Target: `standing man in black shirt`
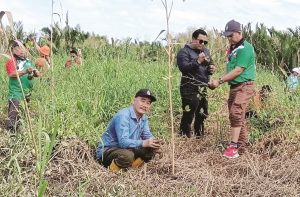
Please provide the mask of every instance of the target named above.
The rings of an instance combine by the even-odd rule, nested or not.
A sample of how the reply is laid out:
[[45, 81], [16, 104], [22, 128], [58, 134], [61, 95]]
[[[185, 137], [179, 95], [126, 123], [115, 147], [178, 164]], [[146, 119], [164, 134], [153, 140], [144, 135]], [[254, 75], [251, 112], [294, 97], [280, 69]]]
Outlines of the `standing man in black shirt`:
[[179, 69], [182, 73], [180, 89], [180, 92], [182, 100], [182, 107], [183, 113], [180, 126], [180, 135], [182, 136], [186, 135], [189, 139], [191, 136], [191, 124], [195, 115], [194, 126], [194, 132], [196, 137], [200, 137], [204, 135], [204, 121], [208, 115], [208, 109], [207, 92], [206, 88], [210, 78], [210, 75], [215, 71], [216, 67], [213, 62], [209, 50], [205, 47], [208, 43], [208, 37], [206, 31], [199, 29], [194, 31], [192, 35], [192, 41], [184, 46], [179, 52], [177, 56], [177, 62]]

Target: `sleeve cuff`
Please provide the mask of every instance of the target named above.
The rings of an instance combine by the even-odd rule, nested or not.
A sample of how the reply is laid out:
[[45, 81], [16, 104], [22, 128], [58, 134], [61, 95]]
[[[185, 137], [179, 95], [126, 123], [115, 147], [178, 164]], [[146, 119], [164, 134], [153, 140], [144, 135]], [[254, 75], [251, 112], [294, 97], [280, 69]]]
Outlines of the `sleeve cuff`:
[[143, 140], [138, 140], [137, 144], [138, 146], [138, 148], [142, 148], [143, 142]]

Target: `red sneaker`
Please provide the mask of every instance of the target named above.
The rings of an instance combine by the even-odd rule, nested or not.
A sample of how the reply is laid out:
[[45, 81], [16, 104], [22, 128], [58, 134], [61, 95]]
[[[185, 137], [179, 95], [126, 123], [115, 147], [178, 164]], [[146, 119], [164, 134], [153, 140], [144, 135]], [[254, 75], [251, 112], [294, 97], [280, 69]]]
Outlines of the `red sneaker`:
[[225, 157], [230, 159], [234, 158], [238, 158], [239, 156], [237, 148], [233, 146], [228, 146], [226, 150], [223, 155]]

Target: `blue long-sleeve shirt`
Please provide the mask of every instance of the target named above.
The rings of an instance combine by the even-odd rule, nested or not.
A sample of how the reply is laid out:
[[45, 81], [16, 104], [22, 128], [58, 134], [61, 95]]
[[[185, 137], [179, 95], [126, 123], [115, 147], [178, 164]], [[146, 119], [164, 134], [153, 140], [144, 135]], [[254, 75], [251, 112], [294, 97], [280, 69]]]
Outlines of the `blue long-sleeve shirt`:
[[154, 137], [150, 131], [148, 119], [145, 113], [138, 122], [133, 106], [120, 110], [114, 117], [109, 124], [107, 129], [102, 136], [97, 149], [97, 158], [101, 161], [103, 152], [108, 149], [114, 147], [125, 148], [132, 148], [136, 149], [141, 148], [144, 140]]
[[299, 83], [297, 76], [296, 76], [292, 74], [287, 78], [287, 81], [286, 82], [288, 91], [292, 91], [296, 90], [297, 87]]

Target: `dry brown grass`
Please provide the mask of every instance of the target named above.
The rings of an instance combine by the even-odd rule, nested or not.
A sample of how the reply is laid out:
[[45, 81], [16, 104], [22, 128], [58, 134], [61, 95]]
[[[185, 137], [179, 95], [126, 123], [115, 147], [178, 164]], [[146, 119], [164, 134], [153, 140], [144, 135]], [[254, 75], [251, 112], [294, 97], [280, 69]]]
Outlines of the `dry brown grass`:
[[7, 132], [2, 129], [2, 121], [0, 127], [0, 188], [0, 196], [34, 196], [36, 192], [35, 184], [37, 181], [35, 165], [35, 158], [32, 151], [31, 147], [31, 143], [26, 136], [23, 136], [28, 134], [11, 135]]
[[274, 135], [266, 136], [256, 143], [244, 154], [239, 159], [231, 160], [222, 157], [219, 147], [212, 143], [211, 138], [213, 134], [209, 132], [208, 136], [201, 140], [193, 139], [176, 139], [175, 174], [171, 176], [171, 145], [165, 144], [162, 149], [164, 154], [162, 158], [157, 158], [152, 161], [139, 170], [131, 170], [117, 174], [111, 173], [95, 161], [94, 156], [95, 150], [91, 149], [86, 143], [76, 139], [65, 140], [58, 144], [54, 152], [54, 156], [50, 163], [46, 174], [46, 178], [49, 182], [49, 186], [47, 192], [49, 196], [63, 196], [84, 194], [84, 196], [300, 196], [300, 172], [299, 168], [300, 156], [300, 147], [299, 143], [295, 143], [300, 137], [295, 137], [293, 141]]
[[[69, 139], [61, 140], [56, 147], [46, 172], [46, 180], [48, 181], [47, 196], [77, 196], [81, 194], [85, 196], [300, 196], [300, 173], [299, 169], [300, 155], [300, 136], [290, 137], [279, 131], [264, 136], [250, 147], [247, 152], [238, 159], [230, 160], [222, 157], [222, 142], [218, 145], [214, 139], [215, 133], [210, 133], [202, 140], [176, 138], [175, 174], [171, 176], [171, 146], [167, 143], [162, 146], [163, 157], [155, 159], [139, 170], [131, 170], [117, 174], [111, 173], [105, 168], [98, 164], [94, 158], [95, 150], [82, 140], [76, 139]], [[13, 196], [33, 196], [37, 190], [38, 180], [35, 170], [35, 159], [32, 155], [30, 147], [23, 136], [11, 137], [5, 133], [1, 133], [0, 148], [0, 171], [1, 175], [0, 194], [13, 194]], [[16, 160], [11, 159], [16, 156]]]

